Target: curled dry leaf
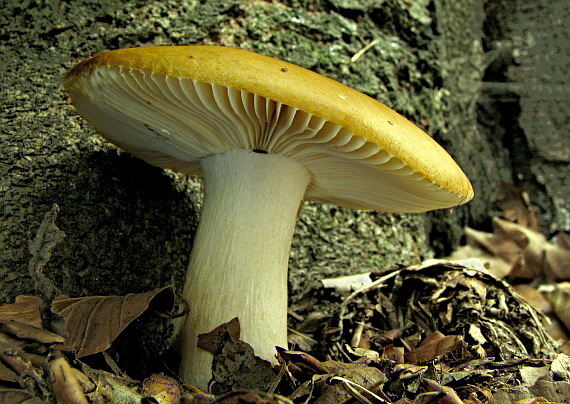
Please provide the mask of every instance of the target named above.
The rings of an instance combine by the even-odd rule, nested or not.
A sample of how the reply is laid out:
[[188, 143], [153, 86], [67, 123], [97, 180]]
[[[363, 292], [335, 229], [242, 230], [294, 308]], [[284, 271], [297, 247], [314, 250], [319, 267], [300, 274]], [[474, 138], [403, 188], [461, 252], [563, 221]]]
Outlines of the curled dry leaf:
[[43, 269], [49, 261], [55, 247], [65, 238], [66, 234], [57, 227], [56, 221], [59, 210], [59, 206], [55, 203], [50, 210], [46, 212], [42, 221], [33, 240], [28, 247], [28, 251], [30, 254], [30, 260], [28, 266], [29, 274], [34, 281], [36, 293], [38, 294], [42, 303], [42, 310], [47, 309], [46, 305], [57, 295], [58, 289], [51, 279], [44, 274]]
[[109, 348], [117, 336], [134, 320], [140, 316], [152, 305], [162, 312], [170, 312], [174, 305], [174, 293], [171, 287], [166, 287], [149, 292], [138, 294], [129, 294], [125, 296], [97, 296], [74, 298], [60, 295], [52, 302], [52, 311], [66, 319], [66, 326], [68, 337], [64, 348], [72, 351], [79, 357], [97, 353]]
[[285, 364], [289, 367], [289, 371], [299, 380], [305, 381], [313, 375], [318, 374], [324, 374], [328, 373], [327, 367], [323, 366], [321, 361], [309, 354], [304, 352], [279, 349], [278, 352], [278, 356], [280, 363]]
[[570, 280], [570, 242], [564, 234], [560, 233], [555, 244], [549, 242], [543, 234], [539, 232], [537, 212], [531, 205], [529, 196], [525, 191], [515, 187], [509, 183], [503, 183], [499, 190], [499, 194], [495, 203], [502, 209], [505, 220], [497, 217], [493, 218], [493, 233], [488, 233], [469, 228], [465, 229], [467, 244], [457, 249], [450, 258], [455, 259], [470, 257], [477, 257], [487, 261], [489, 271], [495, 276], [501, 279], [508, 275], [518, 278], [534, 279], [544, 273], [551, 280]]
[[450, 258], [454, 259], [468, 256], [477, 257], [486, 260], [489, 264], [489, 270], [495, 277], [502, 278], [507, 275], [527, 279], [533, 279], [544, 273], [552, 280], [570, 280], [570, 249], [568, 241], [564, 235], [560, 233], [556, 244], [549, 242], [544, 235], [519, 224], [495, 217], [493, 221], [493, 233], [487, 233], [468, 228], [465, 230], [467, 245], [459, 248]]

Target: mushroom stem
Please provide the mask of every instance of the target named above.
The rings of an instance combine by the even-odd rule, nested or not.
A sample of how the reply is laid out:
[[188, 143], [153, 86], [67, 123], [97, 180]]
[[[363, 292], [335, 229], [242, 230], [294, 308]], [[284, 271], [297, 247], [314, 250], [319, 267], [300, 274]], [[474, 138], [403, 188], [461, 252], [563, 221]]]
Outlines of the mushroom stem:
[[181, 351], [182, 355], [181, 376], [184, 381], [205, 389], [211, 377], [212, 354], [196, 347], [198, 334], [205, 333], [237, 316], [241, 326], [241, 339], [250, 344], [261, 358], [275, 362], [276, 346], [287, 347], [287, 279], [289, 252], [299, 208], [310, 179], [309, 171], [293, 159], [272, 154], [262, 154], [243, 149], [233, 149], [223, 153], [210, 156], [201, 160], [204, 173], [204, 203], [187, 274], [183, 295], [189, 304], [190, 312], [181, 334]]

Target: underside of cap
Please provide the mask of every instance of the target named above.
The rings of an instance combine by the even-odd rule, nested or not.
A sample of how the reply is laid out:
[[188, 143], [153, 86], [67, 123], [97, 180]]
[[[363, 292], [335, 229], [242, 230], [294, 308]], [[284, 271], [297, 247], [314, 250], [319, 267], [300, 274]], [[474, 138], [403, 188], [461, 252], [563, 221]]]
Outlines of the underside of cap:
[[417, 212], [460, 205], [473, 197], [472, 185], [452, 158], [426, 134], [410, 122], [378, 101], [323, 76], [291, 64], [243, 50], [222, 47], [191, 46], [135, 48], [108, 52], [82, 62], [68, 74], [65, 85], [78, 111], [103, 135], [116, 145], [151, 164], [191, 174], [200, 173], [199, 159], [236, 148], [276, 153], [299, 161], [310, 171], [312, 178], [305, 198], [354, 208], [396, 212]]

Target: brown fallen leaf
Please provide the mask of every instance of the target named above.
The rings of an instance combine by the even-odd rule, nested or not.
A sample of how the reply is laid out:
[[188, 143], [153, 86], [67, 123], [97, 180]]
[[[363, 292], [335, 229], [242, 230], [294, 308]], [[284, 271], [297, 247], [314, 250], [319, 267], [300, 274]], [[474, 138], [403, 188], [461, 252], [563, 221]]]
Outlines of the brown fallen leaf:
[[239, 321], [237, 317], [236, 317], [226, 323], [222, 324], [209, 332], [198, 335], [197, 347], [202, 349], [214, 354], [215, 354], [221, 345], [225, 334], [228, 333], [234, 340], [239, 340], [241, 331]]
[[420, 345], [420, 346], [409, 351], [404, 354], [405, 361], [406, 363], [415, 364], [433, 360], [453, 350], [462, 341], [462, 337], [458, 335], [454, 335], [444, 336], [441, 332], [437, 331], [428, 336]]
[[31, 340], [45, 344], [62, 343], [66, 340], [64, 337], [58, 334], [33, 326], [13, 320], [8, 320], [6, 321], [0, 321], [0, 332], [16, 336], [18, 338]]
[[[500, 258], [495, 256], [481, 248], [468, 244], [456, 248], [456, 249], [447, 259], [455, 261], [458, 260], [463, 260], [471, 258], [477, 258], [484, 262], [485, 267], [491, 275], [499, 279], [502, 279], [509, 274], [513, 266]], [[466, 228], [464, 231], [466, 235], [473, 229]], [[466, 240], [470, 240], [468, 236]]]
[[463, 401], [459, 397], [455, 391], [455, 390], [448, 386], [444, 386], [430, 379], [424, 378], [422, 382], [426, 391], [431, 392], [438, 392], [443, 393], [443, 397], [440, 397], [437, 402], [440, 404], [463, 404]]
[[15, 303], [7, 304], [0, 306], [0, 321], [14, 320], [40, 329], [42, 325], [39, 306], [39, 300], [36, 296], [22, 295], [18, 295], [15, 299]]
[[398, 364], [402, 364], [406, 362], [405, 357], [404, 348], [402, 347], [396, 347], [392, 344], [389, 344], [385, 346], [384, 351], [382, 357], [391, 360]]
[[534, 279], [544, 273], [550, 280], [570, 280], [570, 249], [568, 239], [562, 234], [558, 235], [556, 244], [549, 242], [543, 234], [516, 223], [495, 217], [492, 222], [493, 226], [493, 233], [489, 233], [467, 228], [465, 232], [467, 242], [466, 246], [460, 247], [451, 255], [450, 259], [459, 259], [467, 257], [477, 257], [488, 262], [489, 272], [500, 279], [508, 275], [513, 277], [527, 279]]
[[44, 400], [38, 397], [36, 397], [30, 393], [24, 390], [18, 389], [2, 389], [0, 392], [0, 402], [4, 403], [25, 404], [45, 404]]
[[191, 397], [184, 401], [184, 404], [205, 404], [209, 403], [224, 404], [293, 404], [290, 400], [285, 397], [275, 394], [265, 393], [257, 391], [240, 390], [236, 390], [214, 398], [207, 396], [198, 394]]
[[422, 366], [410, 364], [399, 364], [394, 367], [394, 371], [399, 374], [399, 380], [405, 380], [415, 378], [426, 373], [428, 369], [428, 366]]
[[[367, 329], [374, 330], [379, 337], [389, 330], [402, 328], [405, 324], [407, 330], [390, 345], [390, 339], [371, 337], [370, 349], [383, 353], [382, 357], [398, 363], [407, 363], [412, 360], [419, 360], [412, 355], [423, 351], [409, 352], [420, 347], [423, 337], [439, 330], [444, 335], [462, 335], [463, 342], [452, 337], [447, 342], [458, 348], [452, 351], [455, 359], [460, 361], [490, 357], [497, 357], [505, 360], [532, 355], [549, 358], [557, 351], [557, 345], [547, 333], [542, 324], [543, 316], [515, 293], [507, 283], [492, 276], [480, 265], [437, 260], [427, 262], [420, 266], [402, 269], [382, 275], [383, 283], [379, 283], [373, 288], [366, 287], [362, 292], [351, 294], [343, 303], [340, 313], [345, 341], [349, 341], [360, 323], [364, 323]], [[427, 350], [426, 359], [439, 351], [422, 348]], [[335, 359], [342, 357], [330, 349], [331, 357]], [[375, 311], [371, 317], [367, 311], [370, 306]], [[404, 353], [400, 347], [405, 347]]]
[[531, 205], [530, 198], [527, 191], [516, 187], [512, 183], [504, 182], [500, 185], [498, 194], [495, 200], [495, 204], [503, 211], [503, 216], [508, 220], [535, 231], [539, 231], [537, 212]]
[[550, 303], [551, 303], [553, 311], [563, 324], [570, 330], [570, 282], [563, 282], [553, 285], [546, 285], [539, 289]]
[[475, 257], [485, 260], [488, 264], [488, 272], [501, 279], [508, 275], [518, 278], [529, 279], [534, 279], [544, 274], [551, 280], [570, 280], [570, 241], [563, 232], [557, 235], [555, 244], [550, 242], [546, 238], [539, 230], [537, 210], [531, 206], [529, 194], [509, 183], [502, 183], [495, 204], [502, 209], [504, 219], [496, 217], [492, 219], [493, 232], [489, 233], [469, 228], [465, 229], [467, 244], [458, 248], [449, 258], [456, 259]]
[[534, 279], [543, 272], [552, 280], [570, 280], [570, 250], [564, 247], [565, 243], [553, 244], [549, 242], [543, 234], [532, 230], [518, 224], [497, 218], [493, 218], [493, 223], [496, 232], [501, 235], [503, 240], [509, 240], [516, 243], [520, 250], [519, 258], [515, 261], [510, 275], [516, 277]]
[[516, 285], [513, 285], [513, 289], [523, 297], [531, 306], [540, 311], [544, 314], [550, 314], [552, 311], [552, 305], [546, 297], [536, 288], [530, 285], [526, 284], [520, 284]]
[[212, 379], [208, 387], [212, 393], [217, 395], [226, 393], [232, 390], [241, 389], [250, 389], [262, 391], [270, 391], [277, 378], [277, 372], [271, 363], [262, 359], [255, 355], [252, 347], [244, 341], [233, 339], [229, 333], [225, 333], [220, 346], [216, 351], [212, 363]]
[[[18, 381], [18, 377], [16, 373], [12, 370], [7, 367], [1, 362], [0, 363], [0, 381], [11, 382], [9, 383], [14, 383]], [[1, 399], [0, 402], [2, 402]]]
[[27, 358], [20, 355], [20, 351], [11, 349], [0, 349], [0, 360], [4, 365], [18, 376], [18, 381], [25, 377], [30, 383], [30, 385], [45, 386], [45, 382], [43, 378], [43, 373], [40, 367], [36, 366]]
[[299, 351], [285, 350], [281, 348], [278, 348], [278, 359], [281, 365], [287, 367], [287, 371], [292, 374], [294, 378], [302, 383], [310, 379], [314, 374], [324, 374], [328, 373], [327, 368], [322, 365], [322, 362], [313, 356], [307, 353]]
[[358, 397], [356, 402], [374, 402], [383, 403], [387, 402], [376, 395], [378, 388], [386, 381], [386, 377], [383, 372], [376, 368], [362, 363], [343, 363], [335, 361], [325, 361], [320, 364], [326, 370], [326, 374], [318, 374], [314, 375], [295, 390], [295, 392], [288, 397], [295, 402], [313, 402], [322, 404], [347, 402], [346, 400]]
[[61, 295], [55, 298], [52, 304], [52, 311], [66, 319], [66, 328], [68, 335], [66, 343], [62, 350], [71, 350], [79, 357], [90, 355], [108, 349], [119, 334], [133, 321], [149, 308], [151, 304], [162, 312], [170, 312], [174, 305], [174, 290], [170, 287], [165, 287], [150, 292], [138, 294], [129, 294], [125, 296], [96, 296], [73, 298]]

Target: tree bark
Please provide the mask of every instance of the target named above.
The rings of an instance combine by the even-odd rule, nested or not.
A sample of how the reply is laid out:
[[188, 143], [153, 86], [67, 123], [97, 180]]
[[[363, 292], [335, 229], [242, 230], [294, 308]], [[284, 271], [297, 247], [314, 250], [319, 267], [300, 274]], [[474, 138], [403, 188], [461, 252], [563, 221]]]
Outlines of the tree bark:
[[493, 149], [499, 151], [503, 178], [528, 191], [533, 204], [538, 208], [542, 230], [548, 235], [559, 231], [570, 232], [570, 181], [569, 177], [570, 151], [570, 114], [568, 109], [570, 66], [570, 35], [568, 28], [570, 21], [570, 11], [565, 0], [556, 0], [547, 2], [514, 0], [490, 1], [485, 5], [487, 18], [484, 23], [483, 44], [488, 65], [483, 78], [481, 96], [478, 107], [479, 129]]
[[[475, 184], [476, 200], [451, 214], [447, 211], [417, 215], [390, 215], [346, 209], [335, 206], [305, 203], [294, 237], [290, 265], [290, 296], [294, 300], [317, 278], [378, 270], [395, 265], [417, 263], [436, 254], [449, 252], [460, 240], [463, 225], [484, 225], [492, 209], [489, 203], [501, 179], [513, 178], [511, 157], [491, 134], [477, 127], [475, 108], [484, 68], [481, 45], [483, 6], [478, 0], [450, 1], [305, 0], [255, 1], [219, 0], [176, 2], [128, 1], [41, 2], [23, 3], [19, 0], [7, 0], [0, 16], [3, 68], [1, 155], [0, 303], [11, 302], [17, 294], [35, 294], [37, 286], [30, 274], [28, 249], [45, 215], [56, 203], [60, 208], [55, 223], [67, 236], [53, 248], [51, 257], [41, 269], [58, 290], [71, 296], [122, 294], [147, 291], [170, 283], [181, 288], [188, 262], [201, 201], [200, 181], [149, 166], [121, 152], [103, 140], [75, 113], [60, 86], [67, 71], [79, 60], [108, 49], [148, 45], [216, 44], [241, 47], [296, 63], [344, 83], [382, 101], [424, 128], [452, 154]], [[556, 157], [556, 148], [542, 151], [550, 174], [557, 167], [567, 167], [567, 160]], [[555, 217], [562, 217], [557, 208], [565, 203], [559, 200], [545, 207]], [[521, 119], [521, 126], [530, 133], [531, 121]]]

